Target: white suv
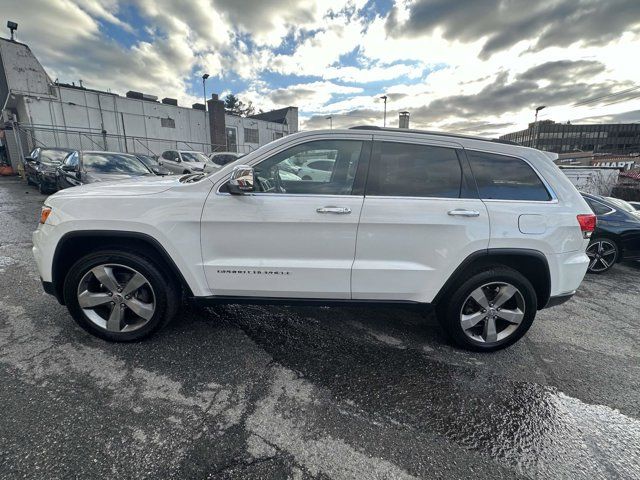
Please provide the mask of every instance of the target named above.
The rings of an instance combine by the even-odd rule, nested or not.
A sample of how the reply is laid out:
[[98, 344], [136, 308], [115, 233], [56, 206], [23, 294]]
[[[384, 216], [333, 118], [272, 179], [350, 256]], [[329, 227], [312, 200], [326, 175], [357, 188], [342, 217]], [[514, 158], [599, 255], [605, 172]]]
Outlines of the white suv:
[[[589, 262], [585, 252], [596, 218], [573, 185], [543, 152], [496, 141], [446, 134], [370, 127], [344, 130], [302, 132], [275, 141], [245, 156], [242, 165], [228, 165], [212, 173], [94, 184], [65, 190], [46, 199], [39, 227], [33, 236], [33, 249], [45, 290], [55, 295], [82, 327], [97, 336], [114, 341], [133, 341], [147, 336], [169, 321], [176, 311], [183, 294], [203, 302], [303, 302], [329, 304], [434, 304], [442, 325], [456, 343], [466, 348], [486, 351], [502, 348], [518, 340], [530, 327], [537, 310], [568, 300], [581, 283]], [[329, 152], [334, 161], [331, 176], [306, 181], [295, 175], [281, 175], [280, 167]]]

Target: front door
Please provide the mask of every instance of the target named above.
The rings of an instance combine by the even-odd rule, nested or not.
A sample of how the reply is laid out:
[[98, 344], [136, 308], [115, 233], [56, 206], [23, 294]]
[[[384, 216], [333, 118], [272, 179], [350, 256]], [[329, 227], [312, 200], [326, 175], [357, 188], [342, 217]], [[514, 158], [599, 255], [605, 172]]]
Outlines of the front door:
[[[361, 176], [358, 166], [368, 160], [370, 142], [346, 138], [309, 141], [282, 150], [254, 165], [256, 192], [244, 195], [226, 194], [224, 181], [215, 186], [207, 200], [202, 217], [201, 242], [205, 273], [212, 294], [223, 296], [325, 298], [350, 299], [350, 277], [355, 251], [357, 227], [363, 201], [362, 192], [357, 191], [356, 173]], [[312, 158], [332, 160], [334, 167], [331, 176], [322, 180], [305, 180], [293, 173], [291, 165], [298, 165]]]
[[164, 151], [161, 157], [164, 167], [169, 170], [173, 173], [179, 174], [184, 172], [184, 168], [181, 164], [179, 155], [177, 151]]
[[354, 299], [392, 300], [430, 302], [449, 277], [465, 258], [475, 252], [487, 249], [489, 241], [489, 219], [486, 207], [478, 197], [469, 175], [468, 165], [457, 145], [416, 140], [406, 143], [379, 135], [375, 143], [366, 189], [366, 194], [358, 232], [357, 249], [352, 278], [352, 295]]

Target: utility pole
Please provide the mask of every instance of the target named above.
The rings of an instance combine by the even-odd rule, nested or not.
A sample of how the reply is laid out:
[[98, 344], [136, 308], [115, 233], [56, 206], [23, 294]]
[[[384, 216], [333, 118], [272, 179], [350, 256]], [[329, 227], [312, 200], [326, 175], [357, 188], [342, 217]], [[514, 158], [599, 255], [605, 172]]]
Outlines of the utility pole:
[[547, 107], [543, 105], [541, 106], [536, 107], [535, 112], [535, 116], [534, 123], [536, 131], [535, 142], [535, 146], [534, 148], [538, 149], [539, 139], [539, 130], [540, 132], [538, 121], [538, 115], [539, 111]]
[[384, 100], [384, 112], [383, 123], [383, 127], [386, 127], [386, 119], [387, 101], [387, 95], [384, 95], [379, 98]]
[[[207, 104], [206, 85], [206, 81], [209, 77], [209, 73], [206, 73], [202, 75], [203, 90], [204, 110], [204, 122], [203, 126], [204, 130], [204, 138], [205, 142], [203, 143], [206, 143], [207, 134], [206, 127], [206, 122], [207, 114], [206, 116], [207, 108]], [[213, 141], [213, 139], [211, 139], [211, 144]]]
[[333, 116], [328, 116], [324, 118], [330, 121], [330, 129], [334, 128], [332, 126], [332, 122]]

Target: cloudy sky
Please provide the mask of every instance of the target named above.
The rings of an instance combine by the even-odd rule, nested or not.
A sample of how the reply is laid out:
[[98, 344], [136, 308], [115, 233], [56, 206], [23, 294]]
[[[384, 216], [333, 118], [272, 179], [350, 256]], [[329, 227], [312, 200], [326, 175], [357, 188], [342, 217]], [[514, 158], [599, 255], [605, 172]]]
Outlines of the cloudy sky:
[[495, 135], [526, 127], [537, 105], [546, 105], [539, 118], [559, 121], [640, 121], [640, 0], [321, 0], [3, 0], [2, 14], [19, 23], [18, 39], [30, 45], [52, 77], [68, 83], [82, 79], [85, 86], [123, 94], [128, 90], [178, 98], [181, 104], [190, 105], [202, 98], [201, 73], [209, 73], [208, 92], [235, 93], [265, 110], [290, 105], [298, 106], [303, 129], [327, 128], [332, 115], [334, 127], [358, 124], [382, 124], [382, 94], [388, 95], [388, 124], [397, 126], [397, 112], [409, 110], [413, 127], [488, 135]]

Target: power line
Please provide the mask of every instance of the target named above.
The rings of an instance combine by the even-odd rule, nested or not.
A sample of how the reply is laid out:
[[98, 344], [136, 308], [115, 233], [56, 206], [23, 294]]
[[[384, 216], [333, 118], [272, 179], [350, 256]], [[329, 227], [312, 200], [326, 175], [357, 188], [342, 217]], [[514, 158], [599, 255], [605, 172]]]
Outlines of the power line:
[[640, 89], [640, 86], [636, 86], [617, 92], [616, 92], [596, 97], [578, 102], [572, 105], [572, 107], [576, 107], [585, 105], [596, 102], [599, 100], [610, 97], [613, 97], [621, 95]]

